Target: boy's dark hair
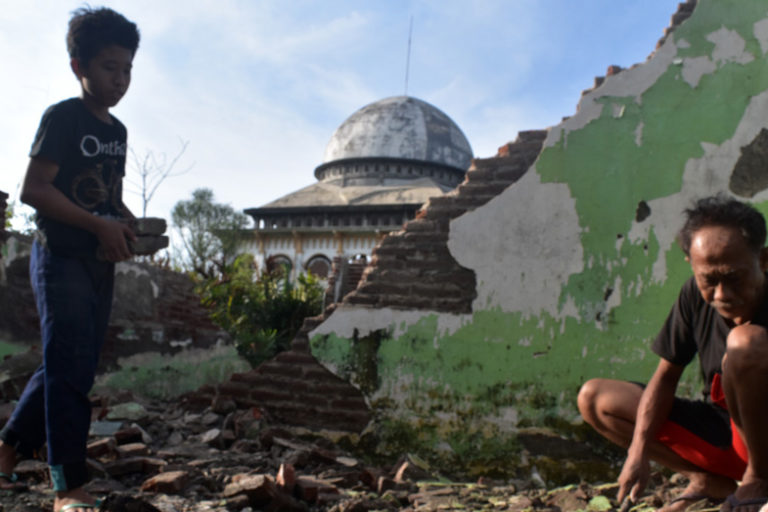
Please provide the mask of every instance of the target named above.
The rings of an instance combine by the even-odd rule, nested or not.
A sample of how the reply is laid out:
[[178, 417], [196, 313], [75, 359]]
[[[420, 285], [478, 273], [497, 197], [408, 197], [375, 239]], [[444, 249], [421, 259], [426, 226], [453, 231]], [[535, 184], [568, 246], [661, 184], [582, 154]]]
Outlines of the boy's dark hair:
[[79, 60], [82, 66], [87, 66], [91, 59], [107, 46], [116, 45], [129, 49], [134, 55], [138, 47], [140, 36], [136, 25], [114, 10], [104, 7], [96, 8], [84, 7], [73, 11], [70, 21], [66, 39], [68, 52], [71, 58]]
[[679, 234], [679, 244], [688, 257], [693, 236], [700, 229], [707, 226], [718, 226], [735, 228], [739, 230], [750, 248], [758, 252], [765, 246], [766, 236], [766, 223], [763, 215], [752, 206], [728, 197], [722, 194], [699, 199], [692, 207], [684, 211], [687, 219]]

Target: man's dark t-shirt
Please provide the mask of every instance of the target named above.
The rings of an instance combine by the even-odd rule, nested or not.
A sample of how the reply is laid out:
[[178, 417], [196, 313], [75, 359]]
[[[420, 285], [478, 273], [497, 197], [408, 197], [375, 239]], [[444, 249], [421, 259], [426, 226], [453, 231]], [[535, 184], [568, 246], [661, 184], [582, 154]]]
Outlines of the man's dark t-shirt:
[[[721, 373], [721, 364], [726, 347], [726, 340], [731, 328], [720, 314], [704, 300], [696, 284], [695, 280], [692, 276], [683, 286], [679, 296], [664, 325], [652, 346], [654, 352], [669, 362], [682, 366], [689, 364], [698, 352], [705, 385], [704, 394], [708, 399], [713, 378], [716, 373]], [[763, 301], [751, 323], [768, 327], [768, 301]]]
[[[75, 204], [97, 215], [120, 216], [122, 211], [122, 180], [125, 170], [127, 130], [120, 121], [112, 117], [113, 124], [107, 124], [90, 113], [78, 97], [61, 102], [48, 108], [43, 116], [30, 152], [30, 157], [39, 157], [55, 162], [60, 168], [52, 184]], [[38, 214], [37, 224], [45, 244], [54, 253], [69, 256], [96, 256], [97, 238], [91, 233]]]

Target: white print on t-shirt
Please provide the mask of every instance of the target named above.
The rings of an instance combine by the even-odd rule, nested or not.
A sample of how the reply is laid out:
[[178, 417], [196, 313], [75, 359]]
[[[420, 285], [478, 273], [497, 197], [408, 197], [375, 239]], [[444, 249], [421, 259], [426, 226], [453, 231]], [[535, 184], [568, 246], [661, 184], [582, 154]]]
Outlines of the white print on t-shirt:
[[102, 154], [114, 156], [126, 156], [126, 143], [122, 143], [115, 141], [104, 143], [100, 142], [98, 138], [94, 135], [86, 135], [81, 139], [80, 148], [83, 155], [87, 157], [94, 157]]

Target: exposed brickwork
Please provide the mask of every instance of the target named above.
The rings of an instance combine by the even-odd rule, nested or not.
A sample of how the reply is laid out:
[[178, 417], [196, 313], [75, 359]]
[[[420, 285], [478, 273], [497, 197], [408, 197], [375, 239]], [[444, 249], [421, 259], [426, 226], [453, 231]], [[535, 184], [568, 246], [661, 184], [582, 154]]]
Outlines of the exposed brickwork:
[[367, 264], [366, 260], [345, 261], [345, 258], [341, 256], [336, 256], [333, 260], [331, 273], [328, 279], [328, 284], [325, 295], [325, 304], [333, 304], [355, 289], [356, 289], [362, 277], [365, 268]]
[[358, 288], [343, 299], [344, 303], [364, 306], [430, 310], [453, 313], [469, 313], [476, 294], [474, 273], [458, 264], [448, 251], [447, 244], [450, 221], [468, 211], [481, 206], [499, 194], [523, 175], [538, 156], [547, 131], [520, 132], [516, 141], [501, 147], [496, 157], [474, 160], [464, 182], [452, 193], [431, 199], [417, 214], [415, 219], [406, 223], [403, 230], [385, 237], [373, 253], [371, 265], [367, 267]]
[[274, 358], [251, 371], [233, 375], [229, 382], [219, 385], [217, 389], [209, 388], [205, 391], [212, 400], [217, 395], [230, 397], [240, 407], [255, 407], [266, 412], [272, 418], [286, 424], [312, 428], [359, 432], [367, 425], [371, 418], [371, 413], [361, 392], [353, 386], [335, 375], [318, 363], [316, 359], [304, 351], [291, 350], [279, 354]]

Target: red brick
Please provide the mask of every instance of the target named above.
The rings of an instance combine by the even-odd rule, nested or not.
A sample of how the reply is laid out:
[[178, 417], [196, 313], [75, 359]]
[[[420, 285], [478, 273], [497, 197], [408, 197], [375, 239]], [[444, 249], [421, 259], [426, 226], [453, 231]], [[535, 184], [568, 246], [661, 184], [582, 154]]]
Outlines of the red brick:
[[282, 393], [278, 390], [252, 390], [251, 395], [250, 394], [251, 400], [259, 402], [276, 402], [283, 401], [291, 399], [291, 393]]
[[301, 374], [301, 367], [296, 365], [278, 363], [274, 361], [270, 361], [263, 364], [256, 369], [259, 374], [266, 375], [271, 375], [291, 377], [300, 376]]
[[352, 399], [334, 400], [330, 403], [330, 407], [334, 409], [355, 410], [363, 410], [368, 411], [368, 407], [364, 399], [361, 396], [358, 400]]
[[317, 359], [310, 354], [292, 351], [285, 351], [278, 354], [275, 358], [275, 360], [284, 363], [307, 364], [317, 364]]
[[170, 494], [178, 494], [185, 488], [189, 479], [189, 473], [185, 471], [171, 471], [166, 473], [161, 473], [145, 481], [141, 486], [141, 490], [145, 492], [150, 492]]
[[244, 397], [249, 395], [251, 387], [241, 382], [237, 382], [229, 381], [219, 385], [219, 393], [235, 396], [242, 396]]

